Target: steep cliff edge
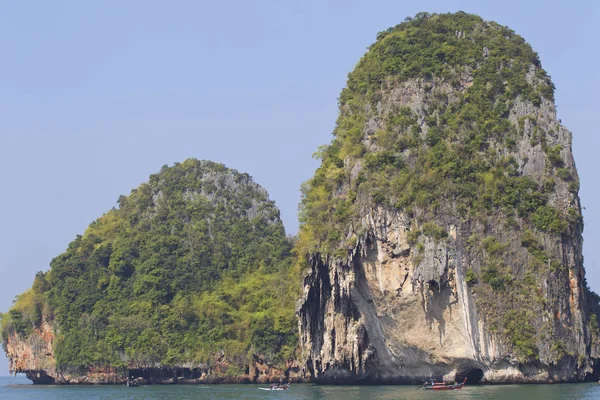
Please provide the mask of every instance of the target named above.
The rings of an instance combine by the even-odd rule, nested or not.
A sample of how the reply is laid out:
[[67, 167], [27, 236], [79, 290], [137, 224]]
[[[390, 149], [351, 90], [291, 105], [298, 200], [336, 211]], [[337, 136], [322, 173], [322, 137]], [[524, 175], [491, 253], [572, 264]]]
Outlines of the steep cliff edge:
[[320, 149], [321, 167], [303, 189], [299, 251], [307, 255], [304, 294], [297, 306], [304, 359], [314, 380], [321, 382], [417, 382], [433, 374], [476, 382], [564, 382], [598, 378], [598, 347], [597, 298], [586, 288], [582, 255], [582, 219], [578, 192], [579, 184], [571, 149], [571, 133], [557, 120], [553, 95], [554, 87], [529, 45], [511, 30], [473, 15], [459, 13], [438, 15], [421, 14], [381, 33], [351, 74], [340, 98], [340, 113], [331, 144]]
[[1, 316], [3, 345], [10, 362], [10, 371], [25, 373], [35, 383], [123, 383], [128, 377], [151, 383], [208, 382], [262, 382], [301, 379], [300, 369], [294, 360], [297, 347], [296, 321], [294, 307], [296, 289], [290, 243], [286, 237], [278, 210], [265, 191], [248, 176], [216, 163], [191, 159], [162, 169], [129, 195], [119, 197], [119, 205], [92, 223], [83, 235], [76, 238], [64, 253], [52, 260], [50, 271], [37, 273], [32, 288], [20, 295], [9, 312]]

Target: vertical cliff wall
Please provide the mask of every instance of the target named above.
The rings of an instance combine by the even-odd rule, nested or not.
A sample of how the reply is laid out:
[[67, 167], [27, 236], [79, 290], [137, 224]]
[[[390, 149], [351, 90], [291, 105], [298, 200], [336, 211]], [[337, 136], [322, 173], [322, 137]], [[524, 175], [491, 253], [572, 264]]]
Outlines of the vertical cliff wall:
[[313, 377], [320, 382], [416, 382], [431, 375], [488, 382], [529, 382], [574, 381], [597, 378], [597, 317], [589, 310], [590, 296], [585, 284], [582, 254], [582, 223], [576, 170], [571, 150], [571, 133], [557, 120], [553, 97], [554, 87], [531, 48], [512, 30], [464, 13], [437, 15], [422, 14], [382, 33], [357, 66], [340, 98], [340, 113], [332, 143], [320, 150], [322, 165], [303, 189], [301, 247], [307, 255], [303, 297], [297, 307], [304, 358]]

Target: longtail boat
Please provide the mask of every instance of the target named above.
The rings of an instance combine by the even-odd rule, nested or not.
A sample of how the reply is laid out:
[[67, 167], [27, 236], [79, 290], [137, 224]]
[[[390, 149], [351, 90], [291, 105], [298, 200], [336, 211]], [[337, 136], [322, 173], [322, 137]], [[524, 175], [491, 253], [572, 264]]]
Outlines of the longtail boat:
[[291, 385], [288, 383], [286, 384], [270, 384], [272, 385], [268, 388], [258, 388], [261, 390], [275, 390], [279, 391], [284, 390], [289, 390]]
[[460, 383], [454, 382], [455, 383], [446, 382], [437, 382], [433, 379], [423, 384], [422, 389], [427, 390], [455, 390], [462, 389], [466, 383], [467, 379], [465, 376], [464, 381]]

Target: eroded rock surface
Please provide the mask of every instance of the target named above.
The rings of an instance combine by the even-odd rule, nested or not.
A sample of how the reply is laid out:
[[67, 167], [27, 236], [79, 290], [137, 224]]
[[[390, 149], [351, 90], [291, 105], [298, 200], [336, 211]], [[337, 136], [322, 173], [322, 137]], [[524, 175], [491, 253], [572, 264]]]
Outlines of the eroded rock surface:
[[[501, 27], [472, 17], [470, 30], [457, 30], [456, 39], [448, 36], [447, 25], [464, 23], [465, 14], [419, 17], [382, 33], [350, 76], [340, 100], [340, 113], [332, 144], [322, 150], [322, 165], [305, 192], [304, 205], [306, 247], [312, 246], [304, 280], [304, 293], [297, 305], [301, 344], [309, 371], [317, 382], [419, 383], [430, 375], [488, 383], [568, 382], [598, 379], [598, 337], [595, 311], [590, 305], [598, 300], [586, 287], [582, 253], [582, 224], [577, 174], [571, 149], [572, 134], [557, 120], [550, 81], [534, 55], [523, 65], [494, 48], [499, 42], [512, 40], [514, 32], [506, 30], [493, 41], [487, 39]], [[437, 36], [422, 32], [427, 24], [445, 41], [442, 46], [474, 46], [471, 54], [482, 54], [475, 61], [446, 64], [445, 76], [409, 76], [405, 69], [419, 52], [429, 49]], [[444, 158], [444, 151], [473, 157], [473, 162]], [[518, 196], [531, 189], [531, 198], [519, 200]], [[419, 199], [434, 192], [428, 204]], [[522, 89], [510, 87], [518, 79]]]
[[227, 373], [232, 363], [225, 357], [217, 357], [212, 362], [201, 365], [186, 365], [173, 367], [153, 366], [138, 366], [129, 368], [97, 367], [76, 371], [65, 371], [57, 370], [53, 347], [56, 329], [50, 322], [44, 320], [25, 340], [16, 334], [6, 340], [6, 355], [10, 362], [9, 369], [11, 373], [23, 373], [35, 384], [126, 384], [128, 375], [131, 381], [140, 384], [187, 384], [246, 383], [278, 383], [284, 380], [290, 382], [301, 382], [306, 381], [305, 373], [296, 361], [286, 362], [284, 370], [269, 364], [262, 356], [254, 356], [244, 372], [240, 374]]

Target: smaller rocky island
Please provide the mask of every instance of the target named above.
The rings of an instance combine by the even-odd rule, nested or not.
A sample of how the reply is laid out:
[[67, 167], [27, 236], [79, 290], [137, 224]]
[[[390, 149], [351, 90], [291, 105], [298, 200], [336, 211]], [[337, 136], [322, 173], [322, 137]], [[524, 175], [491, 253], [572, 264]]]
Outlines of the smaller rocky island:
[[277, 208], [266, 192], [247, 175], [227, 168], [221, 164], [190, 159], [162, 169], [128, 196], [121, 196], [116, 207], [92, 223], [82, 236], [77, 236], [64, 253], [52, 260], [50, 271], [37, 273], [31, 289], [19, 296], [12, 309], [2, 317], [3, 345], [9, 359], [11, 373], [25, 373], [35, 383], [125, 383], [128, 376], [152, 383], [202, 382], [218, 383], [298, 381], [301, 369], [296, 362], [297, 326], [294, 310], [298, 289], [291, 251]]

